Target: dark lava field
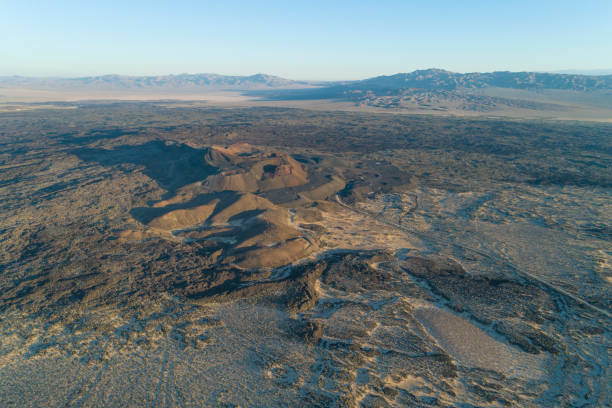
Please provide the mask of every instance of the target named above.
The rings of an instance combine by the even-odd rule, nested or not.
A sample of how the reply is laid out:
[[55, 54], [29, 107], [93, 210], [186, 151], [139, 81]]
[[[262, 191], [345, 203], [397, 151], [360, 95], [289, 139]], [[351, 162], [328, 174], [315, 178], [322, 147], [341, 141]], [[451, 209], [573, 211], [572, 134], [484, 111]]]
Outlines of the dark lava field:
[[0, 112], [0, 406], [7, 407], [165, 406], [486, 407], [611, 406], [612, 223], [612, 124], [602, 123], [319, 111], [266, 107], [209, 107], [187, 102], [93, 102], [40, 104]]

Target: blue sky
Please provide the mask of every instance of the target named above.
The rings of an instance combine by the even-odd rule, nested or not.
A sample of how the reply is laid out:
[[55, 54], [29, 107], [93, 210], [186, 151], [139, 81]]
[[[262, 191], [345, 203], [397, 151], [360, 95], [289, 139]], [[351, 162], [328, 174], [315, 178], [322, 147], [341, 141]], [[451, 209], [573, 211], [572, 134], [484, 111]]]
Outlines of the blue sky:
[[112, 73], [138, 75], [211, 72], [238, 75], [262, 72], [294, 79], [354, 79], [434, 67], [460, 72], [505, 70], [553, 71], [567, 69], [612, 69], [612, 0], [555, 1], [539, 0], [440, 1], [436, 0], [372, 1], [136, 1], [56, 1], [0, 0], [0, 75], [55, 76], [80, 76]]

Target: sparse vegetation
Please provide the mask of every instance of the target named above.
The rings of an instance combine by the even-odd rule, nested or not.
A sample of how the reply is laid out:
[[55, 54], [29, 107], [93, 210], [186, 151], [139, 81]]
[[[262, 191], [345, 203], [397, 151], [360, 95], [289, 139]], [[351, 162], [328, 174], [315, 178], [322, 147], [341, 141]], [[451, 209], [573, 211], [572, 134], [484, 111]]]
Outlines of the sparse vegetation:
[[[0, 369], [0, 400], [5, 405], [43, 405], [29, 387], [47, 375], [55, 385], [47, 392], [64, 405], [91, 405], [92, 394], [111, 405], [118, 403], [104, 389], [130, 396], [136, 405], [152, 405], [161, 398], [188, 406], [186, 394], [206, 405], [262, 406], [294, 401], [297, 405], [328, 406], [518, 406], [607, 404], [609, 383], [605, 353], [610, 333], [609, 318], [595, 310], [610, 311], [612, 275], [610, 250], [612, 167], [612, 126], [604, 123], [502, 120], [298, 110], [281, 108], [214, 108], [168, 103], [66, 103], [75, 108], [0, 112]], [[594, 306], [590, 308], [516, 271], [523, 267]], [[32, 366], [41, 376], [20, 382], [13, 379], [29, 377]]]

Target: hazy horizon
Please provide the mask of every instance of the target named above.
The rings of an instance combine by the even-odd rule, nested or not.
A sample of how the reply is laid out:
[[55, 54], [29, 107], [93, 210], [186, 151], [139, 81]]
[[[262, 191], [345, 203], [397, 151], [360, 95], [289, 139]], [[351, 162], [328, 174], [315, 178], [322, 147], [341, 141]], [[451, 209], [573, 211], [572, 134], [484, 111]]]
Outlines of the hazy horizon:
[[213, 2], [178, 1], [168, 5], [162, 2], [125, 2], [84, 3], [72, 1], [50, 3], [37, 1], [5, 3], [0, 20], [0, 35], [7, 40], [0, 47], [0, 75], [68, 77], [95, 76], [113, 73], [134, 76], [164, 75], [173, 72], [210, 72], [240, 76], [255, 72], [262, 72], [281, 77], [309, 80], [351, 80], [401, 72], [409, 72], [422, 67], [439, 67], [455, 72], [592, 70], [609, 69], [612, 63], [612, 27], [608, 21], [612, 11], [612, 3], [599, 0], [579, 3], [551, 1], [532, 3], [523, 0], [509, 4], [473, 1], [458, 3], [445, 1], [411, 4], [395, 0], [375, 3], [341, 1], [332, 3], [294, 2], [290, 5], [274, 1], [256, 5], [241, 0], [223, 6]]
[[362, 80], [382, 76], [389, 76], [404, 73], [410, 73], [416, 71], [437, 70], [441, 70], [459, 74], [479, 73], [502, 72], [525, 72], [557, 74], [593, 76], [603, 76], [612, 75], [612, 69], [594, 69], [590, 70], [576, 69], [547, 70], [545, 71], [529, 70], [517, 71], [507, 70], [485, 71], [454, 71], [438, 67], [428, 67], [394, 72], [386, 72], [367, 77], [351, 78], [329, 79], [317, 79], [307, 78], [285, 77], [274, 73], [264, 72], [256, 72], [237, 75], [220, 72], [174, 72], [150, 74], [126, 74], [118, 72], [111, 72], [94, 75], [30, 75], [14, 74], [0, 75], [0, 78], [7, 78], [14, 77], [38, 79], [75, 79], [93, 77], [118, 76], [121, 77], [159, 77], [170, 76], [193, 75], [212, 75], [242, 77], [250, 77], [258, 75], [266, 75], [294, 81], [332, 82], [346, 80]]

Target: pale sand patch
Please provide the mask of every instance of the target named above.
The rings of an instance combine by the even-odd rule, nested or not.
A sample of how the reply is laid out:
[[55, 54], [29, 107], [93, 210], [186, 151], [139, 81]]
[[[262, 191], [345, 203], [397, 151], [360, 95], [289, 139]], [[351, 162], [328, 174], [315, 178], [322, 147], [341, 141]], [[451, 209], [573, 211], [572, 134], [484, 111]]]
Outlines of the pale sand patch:
[[602, 250], [591, 251], [591, 256], [594, 258], [597, 271], [607, 283], [612, 283], [612, 251], [610, 252]]
[[459, 364], [470, 367], [475, 367], [497, 371], [509, 376], [525, 378], [538, 378], [543, 376], [544, 364], [547, 357], [544, 353], [537, 355], [530, 354], [508, 345], [496, 339], [467, 320], [445, 310], [430, 307], [418, 309], [415, 315], [417, 319], [437, 341], [441, 347], [453, 357]]
[[322, 235], [321, 239], [327, 246], [332, 248], [361, 249], [382, 249], [395, 250], [406, 249], [427, 251], [425, 244], [415, 237], [408, 237], [405, 233], [373, 219], [353, 212], [339, 206], [335, 206], [333, 212], [321, 211], [322, 221], [319, 223], [327, 229], [327, 233]]
[[88, 90], [80, 89], [29, 89], [14, 87], [14, 88], [0, 88], [0, 102], [23, 103], [36, 102], [52, 102], [59, 101], [70, 102], [100, 100], [145, 101], [161, 100], [166, 101], [170, 100], [183, 101], [197, 101], [222, 105], [227, 104], [233, 105], [238, 104], [244, 104], [254, 99], [237, 91], [203, 90], [187, 90], [171, 89], [147, 90], [95, 89]]

